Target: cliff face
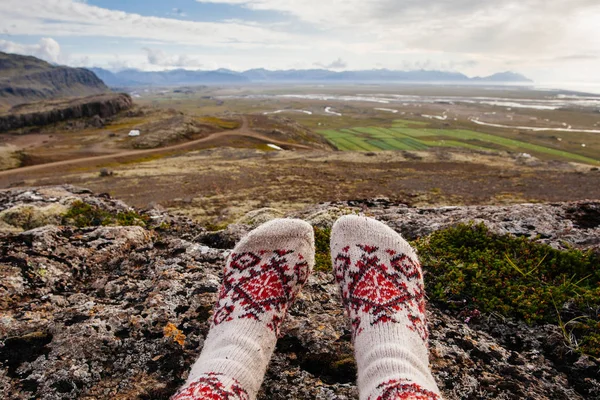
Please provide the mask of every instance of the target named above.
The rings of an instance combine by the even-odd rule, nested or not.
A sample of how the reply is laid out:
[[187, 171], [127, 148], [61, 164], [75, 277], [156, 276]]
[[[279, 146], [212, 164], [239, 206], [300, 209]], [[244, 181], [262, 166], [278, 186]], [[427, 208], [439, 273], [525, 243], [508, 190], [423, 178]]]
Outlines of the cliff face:
[[[14, 399], [62, 399], [87, 398], [168, 399], [182, 382], [203, 347], [226, 258], [235, 241], [257, 224], [272, 217], [267, 209], [250, 214], [240, 224], [230, 225], [225, 231], [209, 232], [185, 218], [173, 217], [157, 208], [137, 215], [125, 204], [106, 195], [96, 196], [87, 190], [69, 187], [0, 190], [0, 251], [0, 397]], [[533, 328], [521, 322], [489, 315], [469, 322], [429, 303], [430, 343], [432, 370], [445, 399], [600, 399], [600, 361], [568, 349], [558, 325], [539, 325]], [[349, 329], [332, 273], [315, 271], [291, 309], [258, 399], [272, 400], [309, 399], [349, 400], [358, 398]], [[388, 224], [408, 237], [420, 236], [453, 224], [474, 220], [484, 222], [493, 232], [542, 237], [548, 245], [600, 248], [600, 202], [500, 207], [466, 207], [413, 209], [387, 202], [323, 204], [296, 215], [316, 226], [329, 227], [340, 213], [364, 211]], [[114, 226], [77, 227], [61, 224], [63, 214], [75, 204], [88, 212], [89, 222], [115, 222]], [[118, 226], [118, 221], [128, 221], [130, 226]]]
[[131, 98], [128, 94], [105, 94], [62, 101], [57, 101], [49, 103], [35, 103], [22, 105], [13, 107], [8, 114], [0, 115], [0, 132], [4, 132], [32, 126], [42, 126], [67, 120], [81, 118], [93, 117], [97, 115], [103, 118], [109, 117], [114, 115], [133, 106], [133, 102]]
[[36, 58], [11, 54], [0, 53], [0, 105], [9, 106], [40, 100], [80, 96], [85, 96], [109, 92], [108, 87], [92, 72], [85, 69], [60, 66], [54, 66]]

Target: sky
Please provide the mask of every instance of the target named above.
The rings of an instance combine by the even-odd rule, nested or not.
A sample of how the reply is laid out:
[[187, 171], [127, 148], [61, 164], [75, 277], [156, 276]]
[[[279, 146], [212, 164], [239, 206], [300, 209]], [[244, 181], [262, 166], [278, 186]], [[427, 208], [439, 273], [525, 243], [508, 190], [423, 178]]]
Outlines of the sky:
[[0, 51], [33, 55], [51, 62], [73, 66], [100, 67], [115, 70], [134, 68], [145, 70], [161, 70], [178, 68], [210, 70], [224, 68], [241, 71], [253, 68], [282, 69], [326, 68], [333, 70], [356, 70], [382, 68], [397, 70], [425, 69], [462, 72], [470, 76], [483, 76], [505, 71], [522, 73], [538, 82], [576, 82], [600, 84], [600, 0], [231, 0], [0, 0]]

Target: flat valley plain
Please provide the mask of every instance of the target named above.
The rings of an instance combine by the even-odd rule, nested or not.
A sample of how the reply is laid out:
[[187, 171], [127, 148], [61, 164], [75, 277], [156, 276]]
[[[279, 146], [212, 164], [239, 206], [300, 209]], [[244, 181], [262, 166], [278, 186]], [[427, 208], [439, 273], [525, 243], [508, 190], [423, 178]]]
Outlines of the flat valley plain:
[[[107, 193], [139, 207], [162, 206], [214, 226], [230, 223], [255, 208], [272, 207], [288, 213], [318, 202], [384, 197], [411, 205], [450, 205], [561, 201], [600, 198], [600, 95], [558, 91], [540, 91], [518, 87], [413, 85], [354, 85], [348, 86], [298, 85], [272, 86], [244, 86], [157, 88], [127, 88], [134, 98], [136, 110], [98, 126], [56, 126], [2, 135], [4, 154], [19, 154], [22, 168], [0, 171], [0, 187], [29, 186], [70, 183]], [[130, 129], [138, 129], [154, 139], [149, 144], [127, 136]], [[180, 129], [184, 124], [193, 133]]]

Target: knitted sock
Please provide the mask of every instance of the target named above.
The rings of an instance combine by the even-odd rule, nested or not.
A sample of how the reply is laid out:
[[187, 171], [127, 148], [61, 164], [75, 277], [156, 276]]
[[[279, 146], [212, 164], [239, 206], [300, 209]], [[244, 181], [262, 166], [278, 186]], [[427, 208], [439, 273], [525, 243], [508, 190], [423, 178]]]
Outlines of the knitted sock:
[[186, 384], [171, 400], [212, 399], [246, 400], [255, 398], [263, 380], [268, 363], [272, 355], [281, 324], [288, 309], [311, 272], [314, 262], [314, 235], [310, 225], [300, 220], [278, 219], [262, 225], [244, 237], [229, 256], [224, 272], [223, 282], [215, 308], [211, 327], [200, 356], [192, 368]]
[[427, 342], [428, 332], [425, 316], [425, 296], [421, 268], [414, 250], [400, 235], [385, 225], [373, 219], [356, 216], [344, 216], [333, 225], [331, 240], [332, 260], [337, 281], [340, 286], [344, 305], [351, 319], [353, 339], [358, 369], [358, 385], [361, 399], [375, 400], [396, 399], [442, 399], [429, 367]]

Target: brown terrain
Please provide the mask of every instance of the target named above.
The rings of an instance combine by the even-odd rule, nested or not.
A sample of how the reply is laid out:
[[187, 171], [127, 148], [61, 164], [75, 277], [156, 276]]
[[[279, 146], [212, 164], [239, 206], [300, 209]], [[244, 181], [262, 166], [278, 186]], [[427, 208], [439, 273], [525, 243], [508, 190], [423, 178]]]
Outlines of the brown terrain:
[[[299, 209], [311, 204], [327, 201], [384, 197], [412, 205], [501, 204], [529, 202], [551, 202], [600, 198], [600, 172], [594, 168], [563, 163], [548, 163], [505, 155], [477, 154], [470, 152], [391, 152], [369, 153], [333, 152], [318, 150], [286, 151], [270, 151], [258, 149], [218, 148], [240, 139], [240, 145], [274, 143], [290, 149], [304, 146], [285, 144], [248, 131], [245, 125], [242, 129], [218, 133], [196, 141], [160, 149], [133, 151], [81, 160], [73, 160], [0, 172], [0, 187], [46, 185], [69, 183], [83, 186], [127, 200], [130, 204], [141, 207], [159, 204], [207, 222], [229, 222], [256, 208], [268, 206], [290, 211]], [[108, 176], [98, 173], [102, 167], [111, 171]]]
[[218, 132], [203, 138], [186, 142], [179, 144], [155, 149], [123, 151], [107, 155], [66, 160], [37, 165], [29, 166], [11, 170], [0, 171], [0, 179], [6, 179], [9, 183], [14, 177], [29, 176], [35, 176], [36, 172], [42, 175], [60, 173], [71, 168], [90, 168], [102, 166], [108, 163], [126, 163], [132, 160], [136, 160], [140, 158], [179, 152], [186, 152], [213, 142], [219, 143], [223, 138], [244, 137], [283, 146], [292, 149], [310, 149], [310, 147], [301, 144], [286, 142], [270, 138], [255, 132], [249, 129], [247, 119], [243, 116], [241, 127], [238, 129]]
[[[0, 188], [65, 184], [75, 184], [124, 199], [132, 205], [143, 208], [158, 204], [172, 211], [188, 215], [204, 223], [222, 224], [233, 221], [252, 209], [268, 206], [291, 212], [315, 203], [382, 197], [414, 206], [492, 204], [569, 201], [600, 198], [598, 166], [582, 164], [542, 153], [531, 155], [498, 147], [489, 151], [438, 147], [427, 151], [405, 150], [369, 152], [339, 151], [316, 131], [361, 126], [389, 126], [397, 117], [422, 121], [421, 113], [440, 114], [449, 104], [408, 104], [398, 115], [372, 110], [372, 103], [339, 104], [335, 107], [344, 117], [333, 117], [322, 112], [328, 101], [314, 100], [245, 99], [212, 97], [212, 89], [201, 88], [199, 93], [188, 95], [163, 90], [114, 115], [104, 116], [97, 115], [17, 130], [0, 135], [4, 156], [0, 153]], [[452, 109], [462, 113], [458, 122], [433, 121], [430, 126], [439, 129], [474, 129], [465, 118], [469, 115], [489, 115], [490, 121], [498, 116], [487, 111], [487, 106], [452, 105]], [[577, 139], [563, 141], [570, 151], [581, 149], [578, 154], [591, 156], [598, 143], [593, 134], [570, 134]], [[529, 134], [507, 131], [501, 135], [540, 144], [559, 143], [552, 133]], [[577, 118], [589, 129], [595, 126], [589, 111], [555, 111], [556, 119], [568, 121]], [[313, 110], [311, 114], [264, 115], [264, 110], [276, 110], [280, 108]], [[535, 109], [529, 112], [542, 124], [545, 115]], [[131, 129], [141, 130], [141, 137], [127, 137]], [[527, 117], [519, 111], [514, 118], [525, 123]], [[279, 146], [284, 151], [279, 151], [268, 144]]]

